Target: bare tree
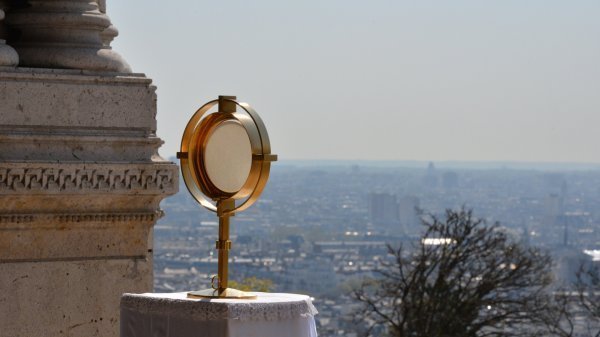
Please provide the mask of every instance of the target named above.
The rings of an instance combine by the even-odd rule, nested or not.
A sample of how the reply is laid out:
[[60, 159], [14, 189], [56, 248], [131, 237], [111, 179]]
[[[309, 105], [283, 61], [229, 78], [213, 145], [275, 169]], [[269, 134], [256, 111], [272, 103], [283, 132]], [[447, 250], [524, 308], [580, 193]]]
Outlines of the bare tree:
[[565, 284], [557, 287], [553, 293], [552, 301], [548, 304], [553, 308], [545, 312], [545, 316], [543, 320], [552, 336], [565, 337], [600, 337], [600, 273], [599, 266], [594, 264], [592, 261], [582, 260], [578, 270], [575, 274], [575, 279], [573, 283], [569, 284]]
[[546, 310], [538, 313], [538, 318], [542, 325], [544, 325], [548, 336], [565, 337], [572, 337], [576, 336], [576, 319], [577, 305], [576, 298], [571, 288], [564, 286], [555, 289], [550, 297], [548, 298]]
[[600, 271], [598, 265], [583, 262], [576, 274], [576, 278], [574, 286], [576, 299], [575, 304], [571, 304], [570, 308], [572, 308], [571, 316], [579, 318], [586, 322], [583, 328], [582, 335], [593, 337], [600, 337]]
[[377, 272], [379, 276], [365, 281], [354, 293], [355, 297], [364, 304], [363, 310], [357, 314], [363, 322], [370, 322], [367, 335], [374, 335], [374, 331], [386, 330], [390, 336], [438, 337], [533, 336], [549, 333], [543, 320], [550, 316], [552, 296], [549, 288], [552, 282], [551, 259], [549, 255], [535, 248], [525, 246], [511, 239], [498, 224], [486, 225], [482, 220], [474, 218], [471, 211], [463, 209], [457, 211], [447, 210], [443, 221], [433, 215], [423, 222], [425, 230], [422, 240], [410, 249], [387, 247], [393, 259]]

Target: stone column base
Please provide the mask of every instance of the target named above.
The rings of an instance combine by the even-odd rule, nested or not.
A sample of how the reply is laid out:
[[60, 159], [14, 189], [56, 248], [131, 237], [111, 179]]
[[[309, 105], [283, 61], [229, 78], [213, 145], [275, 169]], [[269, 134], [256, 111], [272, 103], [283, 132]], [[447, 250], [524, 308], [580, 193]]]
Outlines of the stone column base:
[[119, 332], [119, 302], [122, 292], [151, 292], [153, 284], [152, 263], [152, 228], [162, 213], [158, 206], [162, 199], [178, 191], [178, 167], [158, 156], [157, 149], [163, 143], [156, 135], [156, 103], [155, 88], [143, 74], [100, 73], [76, 70], [59, 70], [0, 67], [0, 290], [0, 336], [90, 336], [117, 337]]

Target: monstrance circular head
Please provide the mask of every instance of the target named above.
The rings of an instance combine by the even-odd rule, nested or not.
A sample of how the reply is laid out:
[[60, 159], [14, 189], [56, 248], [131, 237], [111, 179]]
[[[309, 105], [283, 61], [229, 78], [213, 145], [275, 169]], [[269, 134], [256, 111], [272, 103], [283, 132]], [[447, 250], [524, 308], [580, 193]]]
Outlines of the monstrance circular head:
[[[228, 214], [244, 210], [254, 203], [263, 191], [268, 179], [271, 161], [277, 160], [277, 156], [272, 154], [267, 131], [259, 115], [248, 104], [237, 102], [234, 96], [219, 96], [219, 99], [208, 102], [197, 110], [188, 123], [185, 129], [178, 157], [181, 161], [181, 169], [186, 186], [194, 198], [203, 206], [209, 210]], [[217, 206], [218, 202], [232, 198], [238, 202], [233, 208], [220, 211]], [[219, 105], [217, 111], [207, 114], [215, 105]], [[237, 112], [237, 107], [241, 108], [243, 112]]]

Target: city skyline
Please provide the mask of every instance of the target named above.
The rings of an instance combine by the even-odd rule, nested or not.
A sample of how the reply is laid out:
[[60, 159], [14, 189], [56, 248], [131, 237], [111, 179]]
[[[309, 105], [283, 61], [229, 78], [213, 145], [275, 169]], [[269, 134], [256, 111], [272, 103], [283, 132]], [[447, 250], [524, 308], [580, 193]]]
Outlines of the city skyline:
[[[319, 334], [323, 336], [351, 336], [358, 326], [346, 317], [347, 309], [358, 305], [349, 292], [349, 287], [362, 277], [378, 275], [376, 271], [384, 267], [390, 257], [385, 244], [396, 246], [401, 243], [410, 251], [421, 238], [423, 229], [416, 209], [422, 209], [425, 220], [431, 214], [442, 217], [446, 209], [472, 209], [475, 217], [486, 220], [487, 226], [499, 222], [499, 228], [514, 240], [552, 254], [554, 263], [552, 268], [557, 284], [572, 282], [580, 262], [598, 263], [600, 240], [598, 233], [599, 171], [546, 171], [530, 169], [451, 169], [425, 165], [418, 167], [376, 167], [364, 165], [311, 166], [307, 165], [278, 165], [273, 167], [271, 178], [260, 200], [248, 210], [235, 216], [231, 231], [233, 246], [231, 253], [230, 279], [241, 282], [249, 276], [272, 281], [271, 291], [301, 293], [312, 296], [319, 311], [316, 317]], [[155, 226], [154, 285], [157, 292], [185, 291], [209, 286], [210, 276], [216, 271], [217, 263], [214, 245], [217, 235], [217, 222], [214, 214], [199, 207], [182, 185], [179, 193], [161, 204], [167, 215]]]

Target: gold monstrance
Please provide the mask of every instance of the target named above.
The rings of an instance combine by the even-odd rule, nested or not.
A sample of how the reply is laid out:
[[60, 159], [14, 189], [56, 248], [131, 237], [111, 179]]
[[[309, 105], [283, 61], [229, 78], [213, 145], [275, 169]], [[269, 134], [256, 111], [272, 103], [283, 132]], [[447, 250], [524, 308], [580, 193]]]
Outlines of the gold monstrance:
[[[271, 161], [277, 161], [277, 156], [272, 154], [267, 131], [260, 117], [248, 104], [237, 102], [235, 96], [220, 96], [217, 100], [210, 101], [198, 109], [187, 124], [182, 139], [181, 148], [177, 155], [180, 160], [183, 177], [188, 190], [200, 205], [216, 213], [219, 218], [219, 236], [215, 246], [218, 251], [218, 275], [212, 278], [212, 288], [188, 293], [188, 297], [217, 298], [242, 298], [251, 299], [257, 296], [236, 289], [228, 288], [228, 254], [232, 244], [229, 238], [229, 220], [234, 213], [245, 210], [255, 202], [262, 192], [268, 179]], [[218, 111], [205, 115], [211, 108], [218, 104]], [[245, 112], [241, 114], [235, 110], [238, 106]]]

